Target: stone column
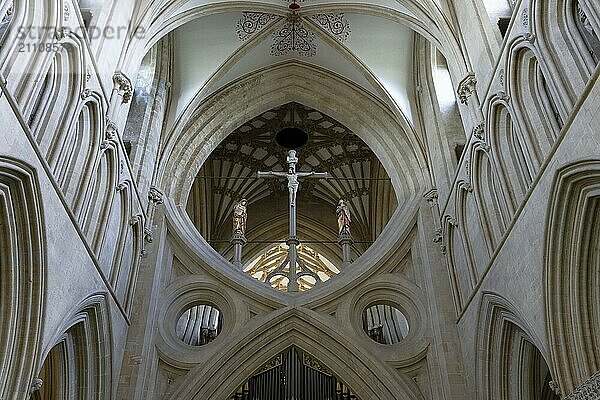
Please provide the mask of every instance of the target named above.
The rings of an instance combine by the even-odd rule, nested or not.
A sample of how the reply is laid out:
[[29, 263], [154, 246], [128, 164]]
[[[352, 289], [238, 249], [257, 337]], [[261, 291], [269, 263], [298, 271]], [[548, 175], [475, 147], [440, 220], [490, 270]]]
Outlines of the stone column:
[[233, 265], [242, 270], [243, 266], [242, 261], [243, 246], [248, 242], [244, 234], [240, 232], [234, 232], [231, 242], [234, 246], [234, 250]]
[[342, 257], [343, 261], [342, 264], [342, 268], [346, 267], [351, 264], [352, 260], [351, 259], [351, 253], [350, 255], [351, 246], [354, 242], [352, 236], [348, 234], [340, 234], [338, 241], [342, 248]]

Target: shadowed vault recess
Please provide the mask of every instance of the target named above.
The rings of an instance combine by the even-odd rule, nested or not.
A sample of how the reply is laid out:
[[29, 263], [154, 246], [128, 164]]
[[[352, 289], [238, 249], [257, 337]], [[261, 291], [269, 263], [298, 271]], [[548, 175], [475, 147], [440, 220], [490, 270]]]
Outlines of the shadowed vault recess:
[[[219, 253], [229, 260], [233, 259], [232, 234], [232, 213], [235, 203], [244, 198], [248, 200], [246, 237], [248, 241], [243, 250], [243, 265], [257, 277], [257, 261], [285, 241], [288, 233], [288, 191], [285, 179], [257, 179], [257, 171], [287, 171], [287, 150], [277, 143], [276, 136], [281, 129], [293, 125], [308, 133], [308, 142], [297, 150], [299, 172], [317, 171], [326, 172], [331, 176], [327, 179], [301, 179], [298, 194], [298, 237], [310, 251], [312, 265], [332, 266], [323, 276], [328, 278], [341, 270], [342, 255], [338, 239], [336, 207], [341, 198], [347, 202], [352, 215], [351, 232], [355, 242], [352, 248], [352, 258], [356, 259], [374, 242], [396, 209], [397, 199], [387, 173], [371, 149], [347, 127], [321, 112], [297, 103], [289, 103], [273, 109], [245, 123], [228, 136], [213, 152], [199, 171], [188, 200], [187, 212], [200, 233]], [[308, 282], [304, 289], [312, 287]]]

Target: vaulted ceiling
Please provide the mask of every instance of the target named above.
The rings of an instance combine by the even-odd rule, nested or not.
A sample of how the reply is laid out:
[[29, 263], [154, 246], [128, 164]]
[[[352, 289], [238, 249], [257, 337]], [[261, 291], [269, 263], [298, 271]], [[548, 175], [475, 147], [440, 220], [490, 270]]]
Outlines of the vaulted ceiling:
[[[284, 179], [257, 179], [257, 171], [286, 171], [286, 150], [276, 143], [275, 136], [280, 129], [291, 124], [293, 112], [295, 124], [309, 133], [309, 142], [298, 150], [299, 171], [320, 171], [330, 173], [331, 179], [305, 179], [301, 181], [298, 195], [299, 233], [301, 240], [324, 242], [310, 245], [332, 260], [340, 260], [340, 252], [337, 243], [337, 226], [335, 210], [339, 198], [348, 202], [352, 215], [352, 235], [357, 242], [355, 249], [358, 254], [362, 253], [383, 229], [396, 207], [396, 198], [388, 177], [380, 162], [368, 146], [345, 126], [323, 113], [296, 103], [290, 103], [269, 111], [243, 124], [220, 144], [204, 164], [197, 177], [188, 201], [188, 211], [199, 231], [213, 247], [225, 254], [230, 250], [229, 242], [232, 231], [232, 210], [235, 203], [245, 197], [248, 201], [248, 227], [246, 235], [251, 242], [245, 250], [247, 261], [266, 247], [283, 242], [288, 232], [288, 191]], [[254, 241], [269, 243], [252, 243]]]
[[412, 103], [414, 88], [412, 71], [414, 31], [394, 19], [344, 10], [349, 7], [331, 6], [324, 11], [315, 7], [319, 2], [312, 0], [298, 2], [299, 9], [295, 11], [289, 9], [291, 1], [279, 0], [272, 3], [268, 12], [259, 3], [243, 2], [232, 10], [225, 7], [219, 12], [197, 18], [179, 27], [173, 32], [174, 42], [172, 97], [169, 114], [169, 124], [171, 128], [194, 99], [198, 102], [239, 78], [275, 64], [296, 60], [302, 60], [351, 81], [366, 91], [378, 97], [392, 109], [398, 110], [409, 122], [413, 120]]

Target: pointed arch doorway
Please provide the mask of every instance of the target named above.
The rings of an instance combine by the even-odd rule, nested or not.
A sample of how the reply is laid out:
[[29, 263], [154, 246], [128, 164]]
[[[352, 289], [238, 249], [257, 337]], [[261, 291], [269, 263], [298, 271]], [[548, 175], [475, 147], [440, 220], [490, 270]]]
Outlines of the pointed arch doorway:
[[339, 381], [330, 371], [311, 355], [296, 347], [290, 347], [257, 370], [252, 377], [231, 396], [229, 400], [343, 400], [358, 399], [345, 384]]

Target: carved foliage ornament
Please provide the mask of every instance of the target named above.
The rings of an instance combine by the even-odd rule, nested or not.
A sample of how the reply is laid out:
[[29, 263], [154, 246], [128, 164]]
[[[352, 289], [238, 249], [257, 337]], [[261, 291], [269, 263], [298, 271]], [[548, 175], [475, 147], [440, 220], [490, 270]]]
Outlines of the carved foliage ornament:
[[122, 71], [117, 71], [113, 76], [113, 81], [115, 85], [115, 89], [117, 89], [122, 96], [122, 100], [123, 104], [128, 103], [133, 96], [133, 86], [131, 81]]
[[476, 89], [477, 80], [474, 73], [469, 73], [460, 83], [458, 88], [457, 93], [462, 104], [466, 104], [470, 96], [475, 93]]

